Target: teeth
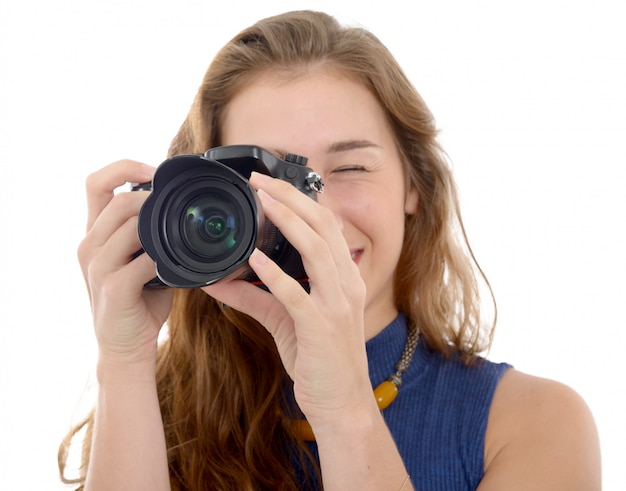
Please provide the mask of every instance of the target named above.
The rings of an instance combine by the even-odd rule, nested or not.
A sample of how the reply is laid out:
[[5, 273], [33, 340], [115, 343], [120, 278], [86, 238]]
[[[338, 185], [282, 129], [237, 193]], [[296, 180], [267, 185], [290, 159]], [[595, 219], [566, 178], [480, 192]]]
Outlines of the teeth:
[[358, 253], [358, 251], [355, 251], [351, 253], [351, 257], [353, 260], [357, 257]]

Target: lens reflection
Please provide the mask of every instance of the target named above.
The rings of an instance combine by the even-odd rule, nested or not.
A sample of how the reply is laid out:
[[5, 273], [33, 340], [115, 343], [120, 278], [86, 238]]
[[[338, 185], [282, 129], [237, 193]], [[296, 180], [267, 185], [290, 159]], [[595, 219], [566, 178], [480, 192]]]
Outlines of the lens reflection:
[[183, 228], [183, 235], [188, 246], [194, 253], [204, 258], [217, 259], [226, 254], [237, 244], [238, 232], [237, 226], [238, 220], [237, 210], [230, 202], [205, 196], [195, 200], [192, 206], [187, 207]]

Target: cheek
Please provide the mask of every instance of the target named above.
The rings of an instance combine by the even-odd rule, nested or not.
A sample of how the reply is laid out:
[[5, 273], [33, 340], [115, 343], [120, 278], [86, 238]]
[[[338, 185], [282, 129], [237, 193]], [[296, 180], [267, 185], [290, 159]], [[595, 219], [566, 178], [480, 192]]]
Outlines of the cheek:
[[364, 199], [352, 199], [351, 206], [344, 208], [345, 212], [344, 219], [346, 219], [368, 236], [374, 242], [385, 244], [384, 248], [401, 241], [403, 236], [405, 219], [404, 204], [397, 196], [386, 196], [378, 196], [377, 200], [373, 196], [364, 197]]
[[403, 238], [405, 217], [405, 206], [404, 193], [395, 193], [390, 190], [367, 187], [360, 188], [356, 186], [346, 187], [333, 186], [319, 201], [324, 205], [334, 210], [344, 227], [348, 225], [368, 237], [370, 241], [381, 244], [379, 247], [400, 247]]

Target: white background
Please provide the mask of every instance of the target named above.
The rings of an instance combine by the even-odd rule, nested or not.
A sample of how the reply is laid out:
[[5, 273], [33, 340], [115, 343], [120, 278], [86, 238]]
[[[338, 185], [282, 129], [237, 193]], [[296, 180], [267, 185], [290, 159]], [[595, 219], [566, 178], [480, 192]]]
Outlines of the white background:
[[81, 413], [81, 396], [92, 377], [95, 355], [88, 304], [74, 254], [85, 223], [84, 180], [87, 174], [112, 161], [125, 157], [158, 164], [184, 117], [211, 57], [230, 37], [259, 18], [288, 9], [314, 7], [371, 29], [391, 48], [435, 114], [458, 179], [467, 229], [475, 252], [491, 280], [498, 300], [500, 317], [491, 359], [513, 363], [519, 370], [560, 380], [576, 389], [588, 402], [597, 419], [603, 447], [605, 490], [626, 490], [623, 462], [626, 455], [624, 336], [626, 170], [626, 51], [625, 16], [618, 1], [437, 1], [400, 3], [319, 1], [236, 1], [74, 0], [56, 1], [0, 0], [0, 453], [0, 489], [61, 490], [56, 474], [56, 447], [72, 421]]

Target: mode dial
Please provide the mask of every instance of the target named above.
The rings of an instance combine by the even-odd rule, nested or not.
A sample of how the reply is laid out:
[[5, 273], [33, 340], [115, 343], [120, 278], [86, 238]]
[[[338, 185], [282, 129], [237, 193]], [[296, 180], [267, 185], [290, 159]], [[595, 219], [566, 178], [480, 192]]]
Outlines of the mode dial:
[[284, 160], [288, 162], [293, 163], [300, 165], [305, 166], [308, 160], [308, 158], [300, 155], [289, 153], [285, 156]]

